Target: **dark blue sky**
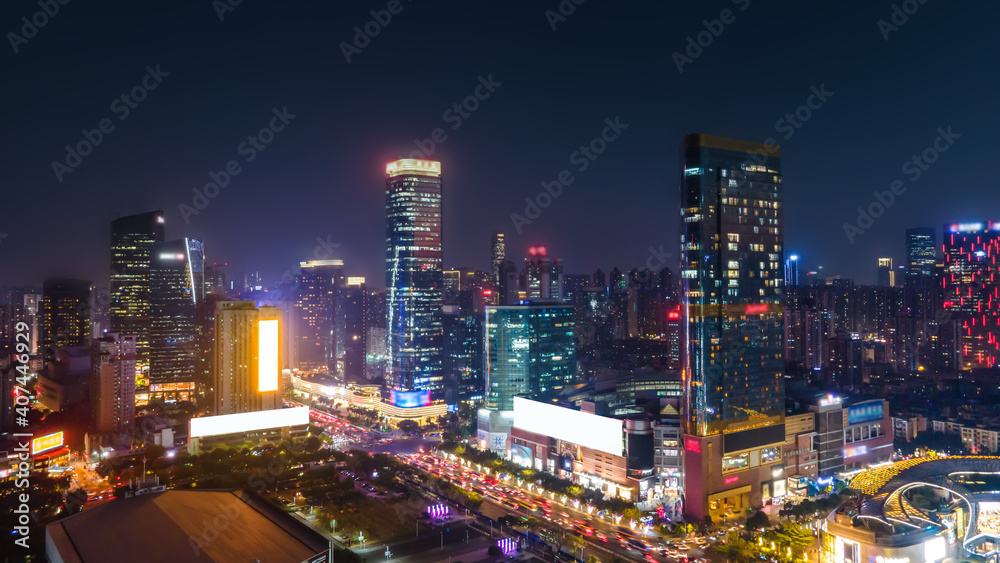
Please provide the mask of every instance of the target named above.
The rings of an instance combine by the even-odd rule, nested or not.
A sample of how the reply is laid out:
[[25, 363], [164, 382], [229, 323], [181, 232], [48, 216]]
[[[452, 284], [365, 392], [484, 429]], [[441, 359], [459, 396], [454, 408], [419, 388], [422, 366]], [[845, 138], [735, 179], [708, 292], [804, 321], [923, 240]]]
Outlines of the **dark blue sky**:
[[[926, 1], [884, 40], [877, 20], [890, 20], [894, 2], [765, 2], [758, 0], [647, 3], [586, 0], [552, 30], [544, 12], [560, 2], [442, 2], [401, 0], [402, 9], [348, 64], [340, 47], [390, 2], [271, 2], [244, 0], [220, 20], [211, 0], [155, 2], [67, 3], [14, 53], [9, 34], [3, 47], [5, 116], [2, 133], [4, 217], [0, 232], [1, 283], [38, 283], [47, 275], [77, 276], [107, 285], [109, 222], [117, 216], [164, 208], [168, 238], [204, 238], [207, 258], [274, 278], [313, 253], [317, 238], [337, 241], [350, 274], [366, 275], [373, 286], [384, 282], [384, 165], [442, 127], [449, 138], [434, 150], [445, 172], [445, 261], [448, 266], [488, 267], [490, 232], [507, 231], [509, 254], [519, 261], [531, 244], [546, 244], [573, 274], [643, 265], [654, 246], [676, 254], [678, 151], [683, 134], [701, 132], [761, 141], [773, 136], [782, 143], [787, 251], [802, 254], [806, 264], [872, 283], [877, 256], [903, 257], [904, 228], [976, 219], [1000, 219], [1000, 198], [992, 169], [997, 151], [999, 41], [994, 27], [1000, 13], [997, 3]], [[567, 168], [575, 181], [518, 236], [509, 217]], [[908, 188], [852, 245], [842, 226], [899, 178]], [[242, 171], [187, 224], [178, 208], [232, 159]], [[104, 119], [115, 128], [60, 183], [51, 166]], [[570, 154], [602, 133], [605, 118], [617, 118], [629, 126], [581, 173]], [[284, 107], [295, 116], [250, 163], [237, 147]], [[901, 169], [905, 162], [933, 145], [939, 127], [961, 135], [915, 182]], [[672, 56], [728, 8], [731, 12], [717, 37], [679, 73]], [[444, 113], [490, 75], [501, 84], [459, 125]], [[834, 93], [797, 130], [776, 122], [808, 101], [813, 85]], [[148, 65], [168, 74], [125, 117], [120, 95], [142, 84]], [[2, 3], [3, 31], [17, 33], [40, 5], [21, 0]]]

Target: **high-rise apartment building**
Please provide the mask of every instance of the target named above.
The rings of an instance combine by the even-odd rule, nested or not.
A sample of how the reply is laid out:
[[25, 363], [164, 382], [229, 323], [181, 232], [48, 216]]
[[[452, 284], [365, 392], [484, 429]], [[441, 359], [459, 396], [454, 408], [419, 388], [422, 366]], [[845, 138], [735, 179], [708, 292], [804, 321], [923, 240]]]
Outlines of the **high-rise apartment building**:
[[442, 192], [441, 163], [436, 161], [402, 159], [386, 164], [386, 218], [387, 358], [386, 381], [391, 388], [399, 390], [430, 390], [434, 400], [443, 398], [444, 385], [442, 373], [443, 333], [442, 304]]
[[557, 259], [550, 259], [547, 255], [547, 248], [543, 246], [533, 246], [528, 249], [528, 256], [525, 261], [525, 290], [527, 299], [536, 300], [540, 299], [562, 301], [562, 284], [563, 266], [561, 261]]
[[93, 355], [91, 363], [90, 396], [91, 400], [92, 432], [98, 434], [113, 434], [117, 435], [130, 434], [134, 426], [136, 382], [136, 337], [132, 335], [120, 335], [116, 333], [109, 333], [93, 342]]
[[150, 312], [150, 291], [151, 287], [150, 268], [153, 246], [164, 241], [164, 218], [162, 210], [119, 218], [111, 223], [111, 253], [110, 298], [111, 332], [136, 336], [136, 352], [137, 388], [148, 389]]
[[893, 258], [885, 257], [883, 258], [878, 258], [877, 265], [877, 272], [876, 285], [883, 287], [895, 287], [895, 271], [893, 267]]
[[960, 369], [996, 366], [1000, 355], [1000, 303], [997, 298], [1000, 293], [1000, 279], [996, 257], [1000, 247], [1000, 222], [980, 222], [974, 223], [944, 225], [944, 250], [943, 303], [945, 318], [959, 320], [960, 340]]
[[686, 351], [683, 364], [686, 400], [684, 418], [686, 509], [698, 519], [762, 505], [763, 500], [783, 494], [785, 478], [773, 470], [781, 467], [781, 447], [784, 440], [783, 282], [784, 276], [782, 182], [779, 147], [697, 133], [685, 137], [681, 150], [680, 204], [682, 217], [681, 276], [685, 285], [682, 310], [686, 325]]
[[216, 415], [222, 415], [269, 410], [281, 407], [280, 362], [280, 349], [282, 316], [280, 310], [274, 307], [263, 306], [258, 308], [254, 301], [219, 301], [216, 307], [214, 397]]
[[51, 360], [55, 358], [55, 348], [90, 345], [90, 318], [92, 283], [87, 281], [63, 278], [49, 278], [43, 282], [43, 294], [40, 307], [42, 348], [44, 357]]
[[150, 260], [150, 353], [149, 388], [138, 392], [140, 405], [146, 399], [191, 401], [196, 393], [196, 365], [198, 358], [198, 335], [197, 310], [204, 297], [204, 251], [202, 241], [190, 238], [155, 244]]
[[486, 371], [485, 405], [488, 410], [508, 411], [513, 409], [513, 396], [520, 394], [543, 395], [577, 382], [574, 310], [571, 305], [526, 304], [514, 306], [490, 306], [486, 308], [484, 351]]
[[305, 370], [318, 370], [336, 374], [337, 342], [337, 328], [336, 315], [338, 290], [344, 283], [343, 260], [313, 260], [300, 263], [301, 274], [295, 303], [299, 318], [298, 343], [298, 368]]

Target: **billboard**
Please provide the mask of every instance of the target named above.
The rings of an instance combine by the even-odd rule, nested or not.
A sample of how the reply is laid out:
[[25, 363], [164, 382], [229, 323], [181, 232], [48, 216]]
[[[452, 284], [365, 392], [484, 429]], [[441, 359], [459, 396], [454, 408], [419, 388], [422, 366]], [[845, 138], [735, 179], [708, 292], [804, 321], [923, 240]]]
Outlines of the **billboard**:
[[193, 418], [190, 421], [189, 438], [193, 438], [222, 435], [259, 430], [309, 424], [309, 406], [242, 413], [227, 415]]
[[60, 447], [63, 445], [63, 431], [52, 433], [32, 440], [32, 455], [36, 455], [40, 453]]
[[259, 320], [258, 325], [258, 392], [264, 392], [278, 391], [278, 355], [279, 321], [275, 319], [269, 320]]
[[848, 425], [879, 420], [883, 419], [883, 401], [879, 401], [864, 403], [848, 407]]
[[431, 405], [431, 395], [430, 390], [422, 390], [408, 391], [390, 390], [390, 404], [402, 408], [413, 408]]
[[514, 397], [514, 427], [530, 432], [552, 437], [575, 444], [588, 447], [618, 456], [623, 455], [623, 424], [621, 420], [599, 416], [556, 405], [534, 401], [520, 397]]

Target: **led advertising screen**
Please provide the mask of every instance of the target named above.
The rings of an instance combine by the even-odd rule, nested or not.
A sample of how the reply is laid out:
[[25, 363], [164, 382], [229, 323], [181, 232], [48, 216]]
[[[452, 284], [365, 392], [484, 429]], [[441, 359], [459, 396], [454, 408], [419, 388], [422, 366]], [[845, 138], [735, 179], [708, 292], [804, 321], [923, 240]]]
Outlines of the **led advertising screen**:
[[33, 455], [53, 449], [57, 448], [63, 445], [63, 432], [59, 431], [54, 433], [39, 437], [32, 440], [32, 446], [31, 450]]
[[588, 447], [618, 456], [623, 455], [623, 421], [616, 419], [603, 417], [551, 404], [534, 401], [520, 397], [514, 397], [514, 426], [526, 431], [552, 437], [575, 444]]
[[304, 425], [309, 424], [309, 406], [242, 413], [227, 415], [194, 418], [190, 419], [190, 428], [189, 437], [192, 438], [231, 434], [250, 431]]
[[278, 391], [278, 356], [279, 320], [259, 320], [258, 357], [258, 392], [264, 392]]
[[413, 408], [431, 405], [431, 397], [430, 390], [403, 391], [395, 390], [390, 390], [390, 404], [402, 408]]
[[883, 401], [864, 403], [848, 407], [848, 424], [851, 425], [858, 423], [880, 420], [883, 419]]

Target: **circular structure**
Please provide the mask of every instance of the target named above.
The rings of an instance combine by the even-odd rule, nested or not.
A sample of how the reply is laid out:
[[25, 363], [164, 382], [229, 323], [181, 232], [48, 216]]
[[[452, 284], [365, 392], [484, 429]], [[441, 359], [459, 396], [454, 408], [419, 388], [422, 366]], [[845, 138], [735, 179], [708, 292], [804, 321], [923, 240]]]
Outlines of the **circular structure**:
[[1000, 550], [1000, 457], [984, 456], [929, 456], [883, 465], [858, 474], [848, 487], [859, 492], [857, 502], [844, 503], [824, 521], [821, 557], [822, 563], [955, 563], [962, 560], [997, 563]]

